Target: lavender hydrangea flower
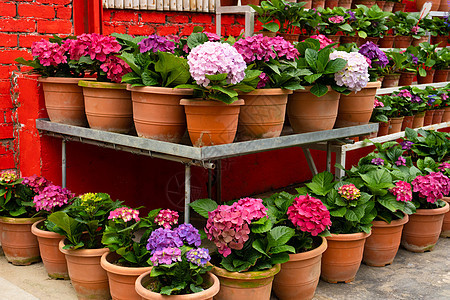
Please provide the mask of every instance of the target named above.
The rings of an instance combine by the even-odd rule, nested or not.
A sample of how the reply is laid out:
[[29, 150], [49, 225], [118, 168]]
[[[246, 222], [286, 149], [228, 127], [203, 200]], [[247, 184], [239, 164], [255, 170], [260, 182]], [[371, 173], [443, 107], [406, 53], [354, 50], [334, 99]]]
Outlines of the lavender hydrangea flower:
[[346, 86], [349, 90], [357, 92], [366, 87], [369, 80], [369, 74], [368, 70], [369, 66], [365, 56], [361, 54], [356, 52], [352, 52], [348, 53], [344, 51], [335, 51], [330, 54], [330, 60], [333, 60], [337, 58], [341, 58], [347, 61], [346, 67], [342, 70], [334, 74], [335, 81], [338, 86]]
[[204, 267], [205, 267], [208, 262], [209, 262], [211, 258], [209, 254], [209, 250], [205, 248], [199, 248], [197, 249], [192, 249], [187, 252], [186, 255], [187, 260], [192, 263], [199, 266]]
[[175, 230], [176, 234], [177, 233], [181, 240], [186, 242], [190, 245], [195, 245], [196, 247], [200, 246], [201, 242], [201, 238], [199, 233], [197, 229], [193, 226], [190, 224], [180, 224]]
[[384, 52], [380, 50], [378, 46], [372, 42], [369, 41], [364, 44], [360, 47], [359, 53], [370, 59], [372, 63], [376, 64], [382, 68], [384, 68], [389, 62], [388, 58]]
[[156, 251], [160, 251], [166, 248], [180, 247], [183, 245], [183, 241], [181, 239], [178, 235], [176, 231], [169, 229], [159, 228], [152, 232], [148, 240], [148, 243], [146, 247], [153, 255]]
[[150, 259], [152, 262], [154, 266], [159, 266], [157, 265], [164, 264], [169, 265], [175, 262], [181, 262], [181, 250], [178, 248], [168, 247], [161, 250], [156, 250]]
[[375, 165], [382, 166], [384, 165], [384, 160], [381, 158], [375, 158], [371, 160], [371, 163]]
[[175, 44], [174, 41], [168, 39], [154, 34], [155, 35], [150, 35], [148, 38], [144, 39], [138, 43], [140, 52], [143, 53], [150, 51], [154, 52], [155, 53], [159, 51], [173, 53], [175, 48]]
[[410, 150], [412, 146], [414, 143], [410, 141], [406, 140], [404, 141], [403, 141], [399, 143], [402, 147], [402, 150]]

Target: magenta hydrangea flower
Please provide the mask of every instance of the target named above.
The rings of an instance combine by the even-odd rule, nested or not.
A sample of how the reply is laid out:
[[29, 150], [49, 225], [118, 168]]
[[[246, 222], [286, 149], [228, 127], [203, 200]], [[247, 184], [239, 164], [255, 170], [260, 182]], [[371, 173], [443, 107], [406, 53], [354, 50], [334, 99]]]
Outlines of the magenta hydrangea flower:
[[187, 58], [191, 75], [198, 85], [201, 85], [207, 87], [210, 81], [205, 75], [227, 74], [227, 84], [236, 84], [240, 82], [244, 79], [245, 75], [246, 64], [241, 54], [238, 53], [237, 50], [230, 45], [225, 43], [215, 42], [207, 42], [197, 46], [191, 51]]
[[[16, 181], [18, 178], [18, 177], [15, 171], [7, 170], [8, 171], [3, 171], [0, 175], [0, 181], [5, 182], [3, 183], [8, 183]], [[36, 176], [35, 174], [34, 176]]]
[[198, 230], [193, 226], [190, 224], [180, 224], [175, 230], [175, 231], [178, 235], [182, 241], [186, 242], [189, 245], [195, 245], [196, 247], [200, 246], [201, 242], [201, 237]]
[[434, 203], [439, 199], [450, 193], [450, 179], [446, 176], [440, 172], [432, 172], [427, 175], [418, 176], [412, 181], [413, 191], [418, 193], [419, 197], [427, 200], [427, 202]]
[[338, 193], [344, 198], [350, 201], [358, 199], [361, 195], [360, 190], [353, 184], [345, 184], [338, 188]]
[[329, 45], [333, 43], [333, 41], [325, 36], [326, 35], [319, 34], [317, 35], [313, 35], [309, 38], [317, 39], [320, 43], [320, 49], [322, 49]]
[[135, 209], [132, 209], [128, 207], [120, 207], [110, 212], [108, 219], [120, 219], [126, 222], [133, 220], [137, 222], [140, 220], [139, 215], [139, 211]]
[[367, 86], [367, 84], [369, 81], [369, 74], [368, 70], [369, 66], [364, 55], [356, 52], [352, 52], [348, 53], [344, 51], [335, 51], [330, 54], [330, 59], [333, 60], [337, 58], [341, 58], [347, 61], [347, 65], [344, 69], [340, 71], [335, 73], [334, 77], [337, 85], [346, 87], [350, 90], [356, 92]]
[[205, 267], [208, 262], [209, 262], [211, 258], [209, 254], [209, 250], [205, 248], [200, 248], [196, 249], [193, 249], [189, 250], [186, 254], [187, 261], [188, 261], [198, 266]]
[[35, 175], [31, 175], [33, 176], [25, 177], [22, 182], [22, 183], [30, 187], [34, 192], [38, 194], [43, 191], [45, 187], [49, 186], [51, 183], [46, 178], [39, 176]]
[[395, 165], [400, 166], [406, 166], [406, 160], [403, 156], [399, 156], [396, 162], [395, 161]]
[[440, 164], [438, 168], [440, 171], [444, 172], [447, 170], [445, 169], [450, 169], [450, 163], [446, 162], [444, 162]]
[[395, 183], [395, 187], [394, 187], [388, 190], [395, 196], [396, 196], [396, 200], [399, 201], [407, 202], [412, 200], [412, 194], [411, 185], [407, 182], [403, 181], [399, 181]]
[[371, 163], [375, 165], [382, 166], [384, 165], [384, 160], [381, 158], [375, 158], [371, 160]]
[[344, 21], [344, 17], [340, 16], [333, 16], [328, 19], [331, 23], [339, 24], [343, 22]]
[[166, 210], [161, 210], [155, 218], [155, 224], [156, 222], [159, 226], [163, 226], [163, 228], [171, 228], [171, 226], [178, 223], [179, 214], [175, 211], [168, 209], [164, 209]]
[[144, 39], [138, 43], [139, 49], [141, 53], [145, 53], [146, 52], [151, 51], [155, 53], [159, 51], [163, 52], [167, 52], [174, 53], [175, 47], [175, 42], [172, 40], [165, 37], [159, 36], [155, 34], [153, 34]]
[[156, 251], [160, 251], [166, 248], [175, 248], [183, 246], [183, 242], [179, 236], [176, 231], [169, 229], [162, 228], [158, 228], [152, 232], [148, 240], [148, 243], [146, 247], [153, 255]]
[[250, 233], [249, 225], [250, 225], [252, 221], [267, 217], [267, 209], [262, 203], [262, 199], [244, 198], [230, 205], [221, 205], [213, 211], [208, 213], [208, 218], [205, 231], [209, 240], [213, 241], [218, 248], [219, 253], [226, 257], [231, 253], [231, 249], [239, 250], [243, 248], [244, 244], [249, 238], [248, 234]]
[[113, 82], [120, 83], [122, 80], [123, 75], [127, 74], [127, 73], [131, 72], [131, 69], [127, 63], [120, 58], [113, 55], [110, 55], [106, 60], [100, 67], [107, 75], [107, 78], [111, 80]]
[[217, 34], [208, 32], [204, 32], [204, 34], [209, 38], [207, 39], [211, 42], [216, 42], [221, 41], [221, 39]]
[[101, 62], [105, 62], [107, 58], [110, 54], [118, 53], [121, 49], [121, 46], [115, 38], [111, 36], [107, 36], [95, 33], [91, 33], [89, 34], [83, 34], [79, 36], [74, 41], [69, 39], [65, 41], [66, 46], [69, 45], [69, 52], [71, 59], [75, 60], [79, 60], [83, 56], [89, 56], [93, 60], [97, 60]]
[[69, 200], [75, 196], [72, 192], [65, 188], [51, 184], [43, 189], [39, 194], [34, 196], [33, 201], [35, 205], [37, 211], [45, 210], [46, 211], [52, 211], [53, 208], [57, 207], [61, 207], [69, 203]]
[[300, 230], [306, 232], [310, 232], [312, 236], [316, 236], [327, 229], [331, 226], [331, 222], [330, 213], [320, 200], [312, 197], [308, 195], [302, 195], [295, 198], [293, 204], [288, 208], [287, 213], [289, 219], [295, 226], [300, 228]]
[[53, 43], [47, 40], [43, 39], [33, 43], [31, 47], [32, 55], [38, 58], [39, 62], [44, 66], [56, 66], [63, 63], [67, 63], [67, 57], [64, 52], [66, 52], [65, 47], [61, 46], [57, 43]]
[[154, 266], [157, 266], [162, 264], [169, 265], [176, 262], [180, 262], [182, 261], [181, 256], [181, 249], [172, 247], [168, 247], [161, 250], [158, 250], [154, 252], [150, 259]]
[[269, 81], [270, 79], [268, 75], [266, 73], [262, 72], [259, 76], [259, 80], [260, 79], [257, 85], [257, 89], [264, 88]]

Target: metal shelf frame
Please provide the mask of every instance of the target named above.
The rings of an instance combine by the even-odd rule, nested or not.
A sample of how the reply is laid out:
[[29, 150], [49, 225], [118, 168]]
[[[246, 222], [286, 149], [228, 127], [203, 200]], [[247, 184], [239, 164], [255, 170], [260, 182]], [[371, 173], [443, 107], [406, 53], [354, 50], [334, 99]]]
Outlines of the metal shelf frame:
[[[313, 175], [317, 173], [316, 167], [309, 151], [309, 145], [324, 142], [327, 153], [327, 170], [331, 170], [331, 146], [333, 141], [349, 137], [365, 135], [378, 130], [378, 124], [376, 123], [309, 133], [285, 135], [280, 137], [233, 143], [224, 145], [210, 146], [200, 148], [187, 145], [171, 143], [128, 135], [51, 122], [47, 119], [36, 119], [36, 127], [41, 133], [62, 139], [62, 177], [63, 187], [66, 187], [66, 141], [72, 141], [79, 142], [122, 151], [178, 162], [185, 165], [185, 222], [189, 222], [189, 214], [191, 165], [199, 166], [209, 169], [214, 169], [216, 165], [220, 166], [221, 159], [292, 147], [302, 147]], [[218, 178], [222, 177], [219, 168]]]

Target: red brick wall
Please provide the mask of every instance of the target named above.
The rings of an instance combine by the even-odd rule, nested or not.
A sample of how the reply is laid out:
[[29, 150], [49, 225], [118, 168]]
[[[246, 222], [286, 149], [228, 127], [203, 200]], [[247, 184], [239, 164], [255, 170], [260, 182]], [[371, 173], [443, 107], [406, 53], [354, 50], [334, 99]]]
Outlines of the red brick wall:
[[[28, 107], [26, 101], [33, 101], [37, 97], [20, 97], [20, 93], [26, 93], [25, 85], [21, 90], [13, 85], [18, 85], [18, 81], [25, 83], [24, 79], [15, 78], [12, 72], [27, 70], [14, 64], [14, 59], [21, 56], [27, 59], [32, 58], [28, 51], [32, 43], [44, 37], [49, 37], [53, 34], [73, 34], [72, 13], [72, 0], [20, 0], [14, 1], [0, 0], [0, 170], [16, 168], [20, 162], [19, 155], [19, 149], [20, 133], [25, 132], [22, 139], [27, 139], [27, 134], [33, 133], [37, 140], [37, 132], [28, 126], [25, 131], [21, 130], [25, 127], [19, 122], [18, 107]], [[31, 80], [35, 81], [35, 78], [28, 78]]]

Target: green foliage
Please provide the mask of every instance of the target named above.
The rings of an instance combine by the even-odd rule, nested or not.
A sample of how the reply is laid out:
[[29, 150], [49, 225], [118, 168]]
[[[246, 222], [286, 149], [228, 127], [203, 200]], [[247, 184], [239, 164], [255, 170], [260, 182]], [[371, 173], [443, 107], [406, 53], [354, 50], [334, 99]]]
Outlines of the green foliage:
[[356, 5], [357, 9], [354, 11], [356, 19], [355, 21], [351, 23], [354, 30], [358, 32], [358, 36], [362, 38], [371, 37], [378, 37], [383, 35], [389, 29], [386, 25], [387, 16], [388, 17], [392, 15], [392, 13], [382, 11], [376, 4], [370, 8], [364, 5]]
[[22, 184], [23, 178], [17, 178], [15, 181], [7, 182], [0, 180], [0, 212], [2, 216], [15, 217], [32, 217], [37, 216], [36, 210], [35, 206], [33, 202], [33, 198], [35, 194], [31, 188], [24, 184]]
[[443, 160], [449, 153], [450, 141], [449, 142], [450, 135], [449, 133], [441, 132], [433, 130], [426, 130], [420, 129], [417, 131], [408, 128], [405, 132], [405, 138], [410, 141], [414, 143], [412, 146], [412, 150], [418, 158], [423, 157], [428, 157], [434, 160], [439, 162]]

